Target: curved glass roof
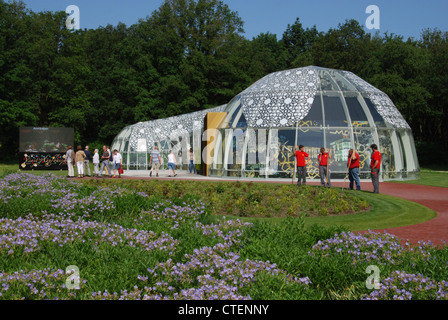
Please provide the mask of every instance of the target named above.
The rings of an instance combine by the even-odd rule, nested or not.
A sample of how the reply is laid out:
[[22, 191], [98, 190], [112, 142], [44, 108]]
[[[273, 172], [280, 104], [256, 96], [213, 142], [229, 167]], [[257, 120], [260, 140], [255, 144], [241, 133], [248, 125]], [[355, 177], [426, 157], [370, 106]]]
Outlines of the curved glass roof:
[[175, 116], [167, 118], [142, 122], [124, 128], [115, 139], [112, 145], [113, 149], [145, 152], [151, 150], [155, 144], [176, 137], [188, 135], [195, 131], [201, 131], [203, 128], [205, 115], [209, 112], [220, 112], [225, 109], [225, 105], [203, 110], [196, 112]]
[[409, 128], [409, 126], [388, 96], [384, 93], [351, 72], [310, 66], [306, 67], [271, 73], [253, 84], [234, 98], [227, 106], [225, 110], [228, 114], [225, 125], [231, 127], [247, 126], [252, 127], [291, 127], [304, 122], [309, 126], [318, 127], [322, 126], [343, 127], [354, 125], [359, 126], [360, 121], [365, 126], [370, 127]]

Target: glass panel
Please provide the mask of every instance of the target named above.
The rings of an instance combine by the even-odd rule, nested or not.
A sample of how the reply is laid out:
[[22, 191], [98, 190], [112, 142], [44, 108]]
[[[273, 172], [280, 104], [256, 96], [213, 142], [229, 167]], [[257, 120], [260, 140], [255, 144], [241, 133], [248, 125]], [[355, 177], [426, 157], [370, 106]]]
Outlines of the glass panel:
[[291, 177], [294, 166], [294, 150], [296, 132], [294, 128], [284, 129], [278, 130], [278, 152], [277, 161], [278, 165], [277, 169], [277, 173], [273, 174], [273, 176], [271, 172], [271, 177]]
[[330, 71], [331, 75], [341, 91], [359, 91], [341, 75], [339, 71], [334, 71], [336, 72], [331, 72]]
[[124, 147], [122, 150], [127, 151], [128, 151], [129, 145], [129, 141], [130, 140], [126, 139]]
[[226, 175], [225, 166], [224, 167], [225, 160], [224, 158], [226, 154], [227, 138], [225, 134], [225, 132], [229, 129], [221, 129], [219, 131], [221, 135], [221, 139], [220, 150], [217, 158], [214, 159], [216, 159], [216, 163], [213, 167], [213, 168], [219, 170], [216, 172], [220, 172], [224, 175]]
[[407, 171], [407, 160], [406, 156], [405, 147], [403, 141], [402, 136], [399, 131], [396, 131], [397, 136], [398, 138], [400, 149], [400, 154], [402, 159], [402, 163], [403, 171]]
[[137, 168], [137, 154], [135, 153], [130, 153], [129, 156], [129, 169], [132, 170], [136, 170]]
[[360, 179], [370, 179], [370, 161], [371, 151], [370, 147], [374, 142], [373, 129], [360, 129], [354, 128], [353, 131], [354, 131], [355, 149], [358, 154], [359, 154], [360, 158]]
[[[226, 150], [224, 149], [225, 143], [225, 138], [224, 134], [225, 130], [216, 130], [216, 136], [214, 140], [213, 152], [211, 153], [213, 154], [212, 161], [213, 161], [211, 169], [216, 170], [213, 172], [221, 172], [222, 175], [224, 151]], [[219, 168], [219, 171], [215, 171], [218, 170]]]
[[[225, 130], [224, 136], [226, 144], [229, 143], [230, 150], [228, 150], [227, 159], [228, 163], [227, 168], [229, 170], [234, 170], [238, 171], [238, 176], [242, 169], [242, 153], [244, 146], [244, 139], [245, 131], [241, 129], [237, 129], [235, 130]], [[230, 144], [228, 141], [230, 138]]]
[[325, 114], [325, 126], [336, 127], [347, 126], [347, 120], [341, 100], [339, 94], [331, 95], [324, 93], [323, 95], [323, 99]]
[[241, 113], [241, 117], [238, 120], [238, 121], [234, 127], [239, 128], [243, 128], [247, 127], [246, 119], [243, 113]]
[[325, 129], [326, 134], [326, 138], [327, 148], [330, 148], [330, 152], [332, 156], [330, 164], [330, 168], [332, 175], [332, 179], [339, 179], [344, 178], [347, 170], [347, 162], [349, 150], [352, 146], [352, 143], [350, 139], [349, 131], [345, 128], [332, 128], [328, 129]]
[[113, 140], [113, 142], [111, 146], [111, 150], [116, 150], [114, 149], [121, 150], [122, 150], [121, 147], [123, 140], [123, 138], [117, 137]]
[[304, 145], [304, 149], [309, 155], [309, 160], [311, 160], [311, 163], [307, 163], [307, 178], [312, 179], [319, 179], [319, 163], [317, 158], [321, 147], [324, 147], [324, 140], [323, 129], [308, 129], [301, 127], [298, 131], [298, 136], [297, 145]]
[[144, 153], [138, 153], [137, 156], [138, 162], [137, 167], [138, 165], [137, 170], [146, 170], [147, 168], [147, 154], [146, 152]]
[[391, 129], [390, 134], [392, 149], [393, 153], [394, 165], [393, 172], [394, 170], [395, 174], [394, 178], [402, 178], [402, 173], [404, 169], [405, 161], [403, 157], [402, 146], [400, 139], [396, 131]]
[[397, 134], [399, 137], [402, 144], [403, 154], [405, 161], [405, 167], [408, 172], [419, 171], [419, 165], [414, 142], [413, 136], [411, 130], [397, 130]]
[[137, 141], [137, 152], [145, 152], [146, 154], [147, 150], [147, 140], [144, 138], [138, 138]]
[[322, 106], [321, 98], [320, 94], [315, 96], [313, 104], [307, 116], [298, 123], [298, 126], [307, 127], [318, 127], [322, 125], [323, 125]]
[[[273, 176], [274, 177], [288, 177], [287, 173], [278, 174], [279, 172], [279, 164], [278, 160], [280, 155], [281, 145], [279, 135], [279, 130], [272, 128], [267, 132], [269, 132], [267, 142], [267, 160], [266, 158], [267, 165], [265, 171], [267, 177]], [[288, 141], [292, 141], [289, 133]], [[295, 131], [292, 127], [290, 131]]]
[[246, 156], [245, 171], [245, 177], [265, 177], [266, 160], [268, 135], [268, 129], [252, 129], [248, 130], [249, 140], [247, 144]]
[[241, 100], [240, 96], [236, 96], [229, 104], [229, 107], [226, 108], [226, 112], [228, 112], [228, 116], [226, 117], [224, 127], [232, 127], [236, 117], [239, 116], [239, 112], [241, 111]]
[[410, 129], [402, 129], [404, 130], [399, 130], [399, 134], [403, 142], [405, 156], [407, 170], [405, 179], [420, 179], [420, 168], [415, 147], [415, 144], [412, 132]]
[[420, 171], [420, 168], [416, 150], [415, 143], [412, 132], [410, 129], [404, 131], [407, 138], [407, 143], [409, 146], [410, 151], [407, 158], [409, 160], [407, 165], [408, 171]]
[[169, 151], [163, 150], [160, 151], [161, 165], [161, 169], [167, 169], [168, 157]]
[[369, 110], [372, 116], [374, 122], [377, 127], [386, 127], [384, 120], [378, 112], [373, 104], [369, 98], [365, 97], [364, 98], [364, 99]]
[[324, 71], [320, 71], [322, 72], [319, 72], [321, 83], [321, 90], [324, 91], [339, 91], [339, 88], [337, 88], [328, 73], [329, 72]]
[[127, 153], [123, 153], [122, 156], [122, 164], [124, 169], [128, 169], [127, 164], [128, 166], [128, 155]]
[[171, 140], [167, 139], [169, 140], [162, 140], [160, 143], [161, 148], [158, 150], [162, 153], [166, 153], [167, 155], [170, 151], [172, 147], [171, 144]]
[[395, 151], [392, 144], [392, 138], [391, 136], [392, 130], [378, 130], [379, 144], [379, 148], [381, 153], [382, 163], [381, 167], [382, 175], [385, 178], [391, 179], [396, 177], [395, 161], [394, 154]]
[[345, 96], [345, 99], [346, 103], [352, 123], [352, 125], [356, 127], [369, 126], [368, 120], [366, 115], [361, 105], [358, 100], [357, 96], [358, 95], [354, 96], [348, 95], [350, 96]]

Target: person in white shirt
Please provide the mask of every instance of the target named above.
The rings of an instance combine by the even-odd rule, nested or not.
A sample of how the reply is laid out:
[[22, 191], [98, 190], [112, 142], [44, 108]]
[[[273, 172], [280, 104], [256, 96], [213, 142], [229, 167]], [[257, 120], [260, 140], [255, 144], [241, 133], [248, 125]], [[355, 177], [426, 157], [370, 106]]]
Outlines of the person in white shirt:
[[113, 158], [113, 171], [114, 173], [113, 178], [116, 178], [116, 172], [118, 169], [118, 178], [121, 178], [121, 174], [120, 174], [119, 170], [122, 164], [122, 158], [120, 153], [117, 152], [119, 151], [115, 149], [114, 151]]
[[176, 159], [174, 154], [172, 150], [171, 150], [169, 155], [168, 156], [168, 176], [171, 177], [170, 171], [172, 171], [174, 177], [178, 175], [175, 173]]
[[65, 157], [67, 163], [68, 169], [68, 176], [69, 178], [73, 178], [74, 176], [74, 169], [75, 153], [73, 150], [72, 146], [69, 146], [67, 151]]
[[93, 161], [95, 176], [98, 176], [99, 172], [99, 152], [98, 154], [99, 150], [97, 149], [95, 149], [94, 152]]

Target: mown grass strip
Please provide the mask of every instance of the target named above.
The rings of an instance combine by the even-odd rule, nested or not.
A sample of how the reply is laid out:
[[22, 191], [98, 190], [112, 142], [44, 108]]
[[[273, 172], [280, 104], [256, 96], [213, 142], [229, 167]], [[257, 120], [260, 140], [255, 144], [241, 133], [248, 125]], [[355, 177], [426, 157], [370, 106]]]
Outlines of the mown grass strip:
[[390, 181], [397, 183], [414, 184], [430, 186], [448, 188], [448, 171], [440, 171], [426, 170], [422, 170], [420, 174], [420, 178], [416, 180], [400, 181]]
[[366, 212], [362, 212], [354, 215], [323, 217], [310, 217], [305, 219], [306, 225], [316, 224], [322, 226], [327, 226], [342, 225], [352, 231], [376, 230], [406, 226], [425, 222], [435, 218], [437, 214], [432, 210], [424, 206], [414, 202], [383, 194], [374, 194], [367, 192], [360, 192], [359, 197], [367, 201], [371, 204], [371, 209]]
[[[357, 192], [357, 196], [363, 200], [367, 201], [371, 206], [370, 210], [368, 211], [350, 215], [309, 217], [304, 218], [305, 227], [309, 228], [313, 225], [325, 227], [343, 227], [348, 230], [353, 231], [359, 231], [385, 229], [412, 225], [422, 223], [430, 220], [438, 216], [434, 211], [424, 206], [414, 202], [383, 194], [372, 194], [368, 192]], [[267, 222], [274, 223], [279, 223], [286, 219], [281, 217], [265, 218], [242, 217], [242, 221], [253, 222], [260, 219]], [[235, 216], [229, 216], [229, 218], [240, 218]]]

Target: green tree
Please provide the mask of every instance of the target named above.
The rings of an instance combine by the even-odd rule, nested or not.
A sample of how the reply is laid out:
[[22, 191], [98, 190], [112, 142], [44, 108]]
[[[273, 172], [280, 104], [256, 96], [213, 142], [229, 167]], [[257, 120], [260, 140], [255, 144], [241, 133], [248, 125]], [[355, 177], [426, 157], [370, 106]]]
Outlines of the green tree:
[[245, 58], [249, 65], [247, 70], [250, 76], [255, 79], [261, 78], [268, 74], [279, 70], [283, 70], [287, 68], [287, 60], [288, 58], [287, 53], [282, 42], [278, 40], [276, 34], [266, 33], [262, 33], [247, 43], [248, 52]]
[[110, 25], [93, 30], [87, 30], [80, 34], [83, 51], [83, 60], [87, 67], [84, 81], [79, 81], [79, 86], [85, 86], [88, 90], [83, 100], [76, 102], [86, 114], [86, 123], [83, 128], [95, 133], [95, 136], [88, 136], [90, 141], [94, 139], [105, 144], [110, 144], [115, 136], [124, 126], [135, 122], [134, 109], [139, 104], [138, 97], [142, 91], [140, 71], [147, 66], [142, 47], [129, 29], [124, 24], [120, 23], [115, 27]]
[[427, 89], [430, 93], [431, 97], [428, 102], [431, 110], [425, 126], [425, 131], [427, 134], [423, 137], [427, 141], [440, 141], [445, 148], [448, 147], [448, 57], [448, 32], [437, 29], [432, 30], [427, 29], [422, 32], [422, 37], [419, 43], [420, 47], [425, 49], [429, 56], [429, 62], [422, 76], [422, 81]]
[[326, 34], [321, 34], [313, 44], [312, 57], [314, 62], [317, 66], [351, 71], [361, 76], [366, 67], [366, 61], [369, 61], [373, 51], [371, 45], [371, 35], [366, 33], [361, 25], [355, 20], [346, 20], [345, 24], [339, 24], [337, 29], [331, 28]]
[[428, 103], [431, 95], [423, 83], [424, 74], [429, 65], [429, 55], [417, 45], [417, 42], [410, 39], [405, 42], [401, 36], [390, 35], [385, 34], [378, 59], [381, 72], [377, 72], [368, 79], [374, 86], [387, 93], [413, 129], [416, 139], [422, 139], [424, 135], [424, 128], [421, 124], [426, 121], [427, 116], [431, 111]]
[[36, 53], [32, 53], [33, 45], [40, 46], [40, 43], [34, 45], [35, 33], [40, 31], [34, 29], [35, 24], [30, 12], [22, 2], [6, 3], [0, 0], [0, 120], [0, 154], [3, 159], [12, 159], [18, 154], [19, 126], [34, 126], [39, 124], [39, 117], [42, 99], [41, 94], [41, 87], [44, 83], [37, 76], [41, 70], [36, 70], [37, 61], [31, 59], [38, 58]]
[[[163, 110], [165, 113], [154, 113], [154, 118], [158, 116], [168, 116], [195, 111], [205, 108], [225, 103], [235, 94], [233, 88], [232, 79], [227, 60], [232, 53], [232, 45], [238, 44], [242, 39], [239, 35], [242, 31], [242, 20], [221, 1], [213, 0], [166, 0], [149, 18], [139, 23], [139, 35], [148, 40], [148, 48], [155, 70], [160, 76], [157, 80], [158, 84], [146, 89], [145, 98], [155, 110]], [[156, 98], [150, 97], [151, 93], [155, 93]]]
[[282, 42], [286, 51], [287, 57], [287, 62], [288, 66], [295, 67], [301, 67], [311, 65], [313, 64], [313, 58], [311, 54], [312, 48], [313, 50], [313, 45], [320, 35], [315, 25], [311, 28], [304, 29], [302, 24], [299, 18], [296, 18], [296, 21], [291, 25], [288, 24], [287, 28], [283, 35], [281, 42]]

